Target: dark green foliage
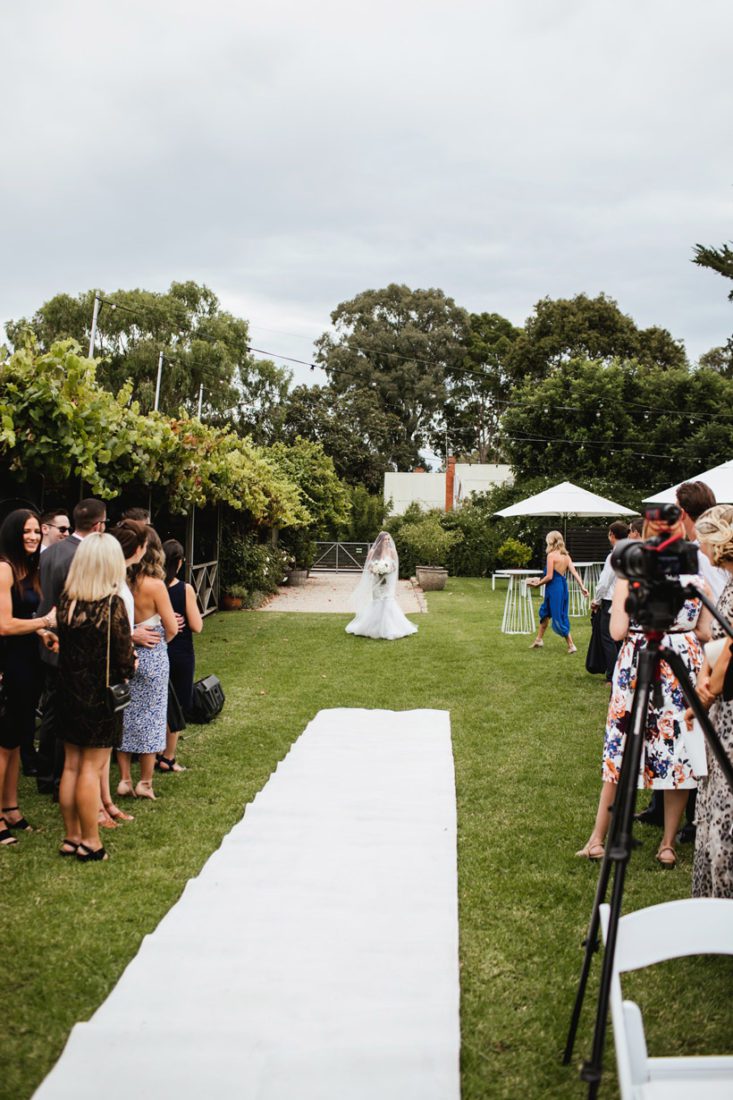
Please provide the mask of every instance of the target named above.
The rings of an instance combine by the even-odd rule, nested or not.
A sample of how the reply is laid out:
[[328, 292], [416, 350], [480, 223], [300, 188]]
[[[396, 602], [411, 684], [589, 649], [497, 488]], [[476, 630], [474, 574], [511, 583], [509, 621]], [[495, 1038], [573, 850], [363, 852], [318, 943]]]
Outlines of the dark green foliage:
[[232, 593], [233, 587], [246, 590], [246, 606], [260, 606], [251, 599], [253, 593], [271, 594], [277, 591], [278, 584], [282, 583], [286, 566], [286, 557], [282, 549], [260, 542], [254, 532], [243, 533], [234, 526], [224, 527], [219, 560], [221, 593]]
[[419, 463], [420, 450], [430, 440], [436, 419], [441, 418], [446, 395], [446, 376], [465, 359], [469, 315], [439, 289], [413, 290], [404, 285], [390, 284], [387, 288], [365, 291], [340, 305], [330, 314], [337, 335], [325, 334], [317, 341], [317, 360], [328, 374], [332, 388], [337, 394], [371, 393], [376, 397], [379, 409], [388, 419], [382, 457], [389, 467], [406, 470]]
[[667, 369], [686, 366], [684, 347], [665, 330], [657, 327], [641, 331], [629, 316], [621, 312], [616, 302], [603, 293], [592, 299], [583, 293], [571, 299], [541, 299], [513, 345], [507, 360], [508, 370], [516, 382], [528, 378], [535, 380], [544, 378], [569, 359], [584, 359], [607, 363], [615, 359], [626, 360], [635, 359], [645, 366]]
[[292, 445], [299, 437], [321, 445], [326, 455], [331, 458], [339, 478], [352, 485], [362, 485], [372, 492], [381, 492], [384, 473], [388, 468], [389, 439], [400, 429], [396, 418], [382, 408], [377, 394], [368, 389], [355, 387], [347, 392], [339, 392], [335, 386], [312, 386], [298, 385], [290, 392], [284, 402], [282, 420], [277, 438]]
[[[255, 361], [248, 350], [248, 323], [221, 309], [217, 297], [209, 288], [190, 281], [172, 283], [167, 293], [157, 293], [139, 289], [100, 294], [106, 301], [99, 312], [94, 354], [102, 358], [97, 373], [100, 383], [115, 394], [129, 378], [133, 384], [133, 395], [145, 413], [153, 408], [159, 352], [165, 354], [159, 409], [174, 416], [182, 406], [189, 414], [197, 410], [199, 387], [203, 384], [206, 418], [233, 417], [246, 432], [272, 417], [275, 406], [282, 400], [290, 374], [268, 361]], [[71, 337], [88, 349], [95, 293], [92, 289], [73, 298], [67, 294], [59, 294], [39, 308], [32, 318], [9, 322], [6, 326], [9, 338], [16, 347], [21, 346], [27, 331], [33, 332], [42, 349], [47, 350], [55, 341]], [[269, 441], [267, 432], [257, 430], [258, 442]]]
[[513, 392], [513, 402], [502, 418], [503, 448], [519, 479], [544, 475], [555, 483], [566, 479], [588, 488], [601, 469], [605, 480], [620, 487], [619, 503], [626, 503], [629, 493], [643, 498], [700, 470], [727, 460], [733, 451], [733, 380], [709, 369], [647, 367], [636, 360], [604, 362], [574, 359], [558, 364], [547, 377], [518, 385]]
[[373, 541], [383, 528], [387, 507], [381, 494], [371, 494], [362, 484], [349, 487], [351, 502], [351, 517], [349, 523], [340, 527], [337, 532], [340, 541]]
[[[716, 272], [729, 280], [733, 280], [733, 249], [726, 243], [719, 248], [710, 247], [697, 244], [694, 251], [693, 263]], [[733, 289], [728, 294], [729, 300], [733, 301]]]
[[465, 456], [481, 463], [500, 460], [497, 449], [497, 434], [499, 421], [511, 388], [507, 364], [514, 344], [521, 332], [502, 316], [494, 313], [470, 314], [465, 353], [460, 366], [447, 371], [447, 395], [443, 411], [442, 424], [437, 425], [433, 435], [433, 449], [443, 452], [447, 433], [449, 454]]

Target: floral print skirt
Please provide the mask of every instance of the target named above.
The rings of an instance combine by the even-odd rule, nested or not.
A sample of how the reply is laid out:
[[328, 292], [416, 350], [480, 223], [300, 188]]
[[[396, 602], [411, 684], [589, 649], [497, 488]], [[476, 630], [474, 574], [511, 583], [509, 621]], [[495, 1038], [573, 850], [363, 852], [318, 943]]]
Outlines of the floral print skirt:
[[[659, 683], [653, 688], [646, 726], [638, 783], [640, 787], [659, 789], [691, 789], [697, 786], [685, 744], [686, 729], [684, 715], [687, 706], [678, 680], [667, 663], [662, 660], [659, 665]], [[605, 782], [618, 782], [637, 678], [639, 653], [647, 644], [644, 634], [630, 633], [624, 642], [615, 667], [603, 749], [602, 777]], [[662, 645], [680, 654], [694, 686], [703, 658], [701, 643], [694, 632], [665, 634]]]

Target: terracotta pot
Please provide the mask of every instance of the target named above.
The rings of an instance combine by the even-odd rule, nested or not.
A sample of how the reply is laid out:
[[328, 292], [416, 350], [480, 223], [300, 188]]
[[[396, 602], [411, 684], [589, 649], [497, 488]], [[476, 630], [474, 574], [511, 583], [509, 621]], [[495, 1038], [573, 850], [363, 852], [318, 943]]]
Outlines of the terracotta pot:
[[234, 610], [238, 610], [242, 609], [243, 603], [243, 598], [224, 593], [220, 599], [220, 608], [227, 611]]
[[429, 566], [418, 566], [416, 568], [416, 575], [419, 586], [425, 591], [436, 591], [444, 589], [448, 575], [448, 571], [445, 567]]
[[308, 576], [308, 570], [302, 569], [293, 569], [290, 573], [288, 581], [289, 584], [295, 586], [302, 586], [306, 584]]

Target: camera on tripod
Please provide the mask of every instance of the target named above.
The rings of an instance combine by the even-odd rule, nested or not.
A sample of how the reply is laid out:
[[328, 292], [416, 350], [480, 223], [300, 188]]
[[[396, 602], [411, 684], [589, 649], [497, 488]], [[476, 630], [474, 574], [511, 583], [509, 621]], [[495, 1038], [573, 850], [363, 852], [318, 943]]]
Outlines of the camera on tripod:
[[[678, 535], [667, 532], [655, 536], [643, 542], [628, 539], [618, 541], [611, 552], [611, 563], [615, 573], [629, 581], [629, 594], [625, 609], [644, 627], [654, 630], [667, 630], [685, 601], [685, 594], [679, 579], [681, 575], [697, 574], [698, 570], [698, 547]], [[646, 520], [663, 523], [671, 527], [679, 521], [681, 510], [676, 504], [652, 505], [645, 510]]]

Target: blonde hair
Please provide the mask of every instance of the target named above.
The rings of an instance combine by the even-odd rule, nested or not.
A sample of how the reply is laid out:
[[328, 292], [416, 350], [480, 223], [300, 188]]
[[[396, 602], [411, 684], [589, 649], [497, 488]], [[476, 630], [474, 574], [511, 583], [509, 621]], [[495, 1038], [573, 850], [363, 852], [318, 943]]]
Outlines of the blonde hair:
[[723, 563], [733, 561], [733, 506], [721, 504], [713, 507], [704, 512], [695, 522], [698, 539], [710, 547], [712, 563], [717, 566]]
[[562, 533], [556, 530], [548, 532], [546, 539], [547, 552], [558, 552], [565, 556], [569, 556]]
[[92, 533], [84, 537], [73, 558], [65, 585], [65, 591], [70, 600], [98, 601], [120, 591], [126, 579], [125, 561], [120, 544], [113, 536], [104, 533]]

